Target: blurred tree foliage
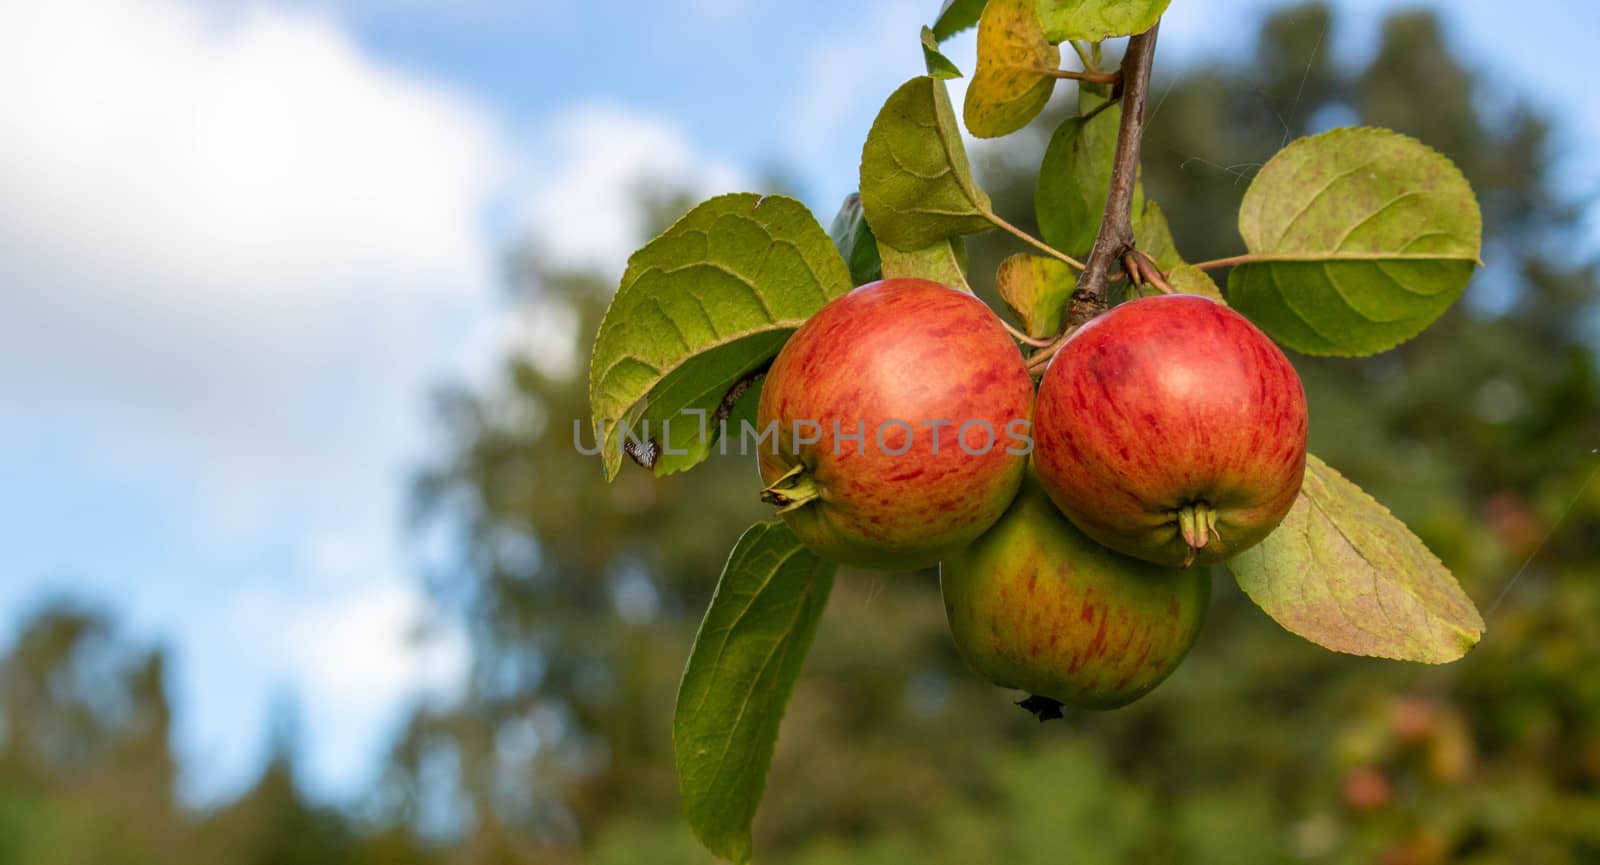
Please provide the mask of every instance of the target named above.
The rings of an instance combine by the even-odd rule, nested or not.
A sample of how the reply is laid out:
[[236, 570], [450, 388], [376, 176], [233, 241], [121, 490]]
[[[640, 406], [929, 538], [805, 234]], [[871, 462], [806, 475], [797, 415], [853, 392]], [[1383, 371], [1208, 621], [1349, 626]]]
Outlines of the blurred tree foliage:
[[417, 865], [439, 861], [404, 828], [368, 826], [340, 810], [309, 801], [296, 782], [291, 762], [293, 736], [281, 735], [273, 742], [273, 755], [257, 784], [236, 800], [206, 814], [182, 806], [176, 797], [177, 765], [170, 747], [172, 716], [164, 685], [165, 653], [135, 644], [119, 633], [106, 612], [58, 602], [40, 609], [25, 625], [0, 664], [0, 864], [15, 865]]
[[[1350, 122], [1383, 125], [1414, 135], [1456, 160], [1484, 204], [1486, 269], [1442, 322], [1396, 352], [1364, 361], [1296, 358], [1311, 397], [1313, 449], [1408, 521], [1460, 577], [1490, 622], [1486, 641], [1458, 665], [1431, 668], [1331, 654], [1284, 633], [1219, 574], [1210, 621], [1190, 659], [1168, 683], [1134, 707], [1041, 726], [962, 667], [948, 640], [934, 574], [842, 574], [788, 714], [756, 830], [764, 861], [811, 865], [1027, 863], [1574, 863], [1600, 861], [1600, 628], [1600, 483], [1585, 485], [1600, 464], [1600, 391], [1595, 350], [1600, 269], [1583, 255], [1576, 204], [1557, 184], [1550, 123], [1524, 101], [1477, 76], [1427, 13], [1393, 15], [1364, 69], [1333, 62], [1331, 12], [1318, 3], [1275, 13], [1239, 58], [1186, 69], [1156, 84], [1143, 176], [1191, 261], [1239, 252], [1234, 213], [1252, 172], [1288, 139]], [[764, 516], [753, 461], [727, 456], [663, 481], [631, 468], [606, 486], [596, 459], [575, 453], [573, 419], [588, 445], [584, 339], [595, 331], [612, 285], [589, 274], [548, 272], [530, 255], [515, 268], [527, 315], [577, 335], [576, 360], [541, 349], [514, 353], [496, 387], [440, 397], [443, 456], [417, 480], [415, 526], [430, 557], [429, 587], [468, 623], [477, 652], [467, 699], [457, 708], [416, 713], [368, 801], [349, 813], [316, 806], [299, 793], [284, 746], [253, 790], [212, 814], [187, 813], [175, 803], [161, 656], [119, 643], [105, 618], [61, 608], [35, 618], [0, 667], [0, 863], [361, 863], [674, 865], [707, 862], [679, 817], [669, 735], [673, 697], [688, 645], [727, 551], [744, 526]], [[1008, 220], [1032, 226], [1031, 170], [1061, 113], [1047, 114], [1031, 129], [979, 154], [982, 179]], [[969, 242], [975, 287], [992, 297], [992, 269], [1015, 245], [987, 235]], [[661, 226], [691, 202], [649, 194], [650, 211]]]

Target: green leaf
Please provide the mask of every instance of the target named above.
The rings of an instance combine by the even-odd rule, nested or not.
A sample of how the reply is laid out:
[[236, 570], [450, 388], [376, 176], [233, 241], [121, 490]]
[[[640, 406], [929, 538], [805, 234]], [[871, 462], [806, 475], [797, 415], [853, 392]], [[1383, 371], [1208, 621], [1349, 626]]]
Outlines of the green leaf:
[[939, 42], [943, 42], [955, 34], [976, 25], [984, 8], [986, 0], [946, 0], [932, 28], [933, 35]]
[[673, 729], [674, 751], [686, 816], [695, 834], [712, 853], [737, 863], [748, 863], [752, 854], [751, 823], [762, 795], [783, 713], [824, 609], [836, 567], [805, 549], [783, 523], [776, 522], [753, 525], [735, 545], [698, 633], [680, 685]]
[[1038, 12], [1046, 38], [1054, 44], [1073, 39], [1093, 42], [1141, 33], [1155, 25], [1172, 0], [1037, 0]]
[[1283, 522], [1266, 540], [1230, 560], [1227, 565], [1250, 598], [1286, 629], [1326, 648], [1347, 653], [1438, 664], [1458, 659], [1480, 640], [1485, 625], [1475, 607], [1448, 571], [1411, 531], [1382, 505], [1309, 453], [1301, 495]]
[[1056, 79], [1048, 72], [1060, 66], [1060, 50], [1047, 42], [1041, 30], [1034, 0], [989, 0], [979, 22], [977, 67], [965, 96], [963, 116], [968, 129], [977, 137], [988, 138], [1006, 135], [1023, 128], [1041, 111], [1050, 98]]
[[863, 149], [860, 188], [866, 216], [879, 243], [913, 252], [952, 236], [979, 232], [990, 228], [991, 199], [975, 184], [944, 83], [925, 75], [905, 83], [890, 96], [872, 124]]
[[1136, 247], [1151, 257], [1175, 292], [1205, 296], [1226, 303], [1219, 287], [1208, 273], [1184, 261], [1178, 252], [1164, 213], [1154, 200], [1147, 200], [1142, 213], [1135, 211], [1134, 227]]
[[1163, 271], [1174, 269], [1185, 263], [1178, 251], [1165, 214], [1155, 200], [1146, 200], [1143, 210], [1133, 209], [1133, 223], [1136, 247], [1149, 255]]
[[[1105, 99], [1089, 91], [1080, 94], [1080, 116], [1066, 119], [1053, 133], [1041, 162], [1035, 189], [1035, 209], [1041, 235], [1047, 243], [1069, 254], [1083, 256], [1092, 248], [1103, 212], [1109, 188], [1121, 115], [1119, 105], [1114, 103], [1102, 108]], [[1143, 203], [1142, 183], [1136, 183], [1132, 213], [1140, 214]]]
[[[607, 478], [614, 477], [620, 465], [624, 437], [618, 423], [627, 422], [643, 443], [635, 457], [661, 475], [693, 466], [709, 454], [716, 425], [707, 423], [704, 436], [687, 410], [714, 411], [729, 390], [767, 364], [790, 333], [822, 305], [850, 289], [850, 274], [827, 236], [804, 206], [790, 198], [743, 193], [717, 197], [700, 204], [630, 258], [626, 272], [598, 330], [590, 370], [590, 402]], [[671, 438], [660, 437], [660, 420], [671, 420]]]
[[927, 248], [911, 252], [903, 252], [887, 246], [882, 250], [883, 274], [886, 278], [916, 278], [929, 280], [965, 291], [971, 292], [959, 255], [958, 246], [962, 242], [959, 237], [939, 241]]
[[1451, 161], [1414, 139], [1380, 128], [1343, 128], [1296, 141], [1275, 155], [1255, 177], [1240, 206], [1240, 229], [1253, 261], [1235, 267], [1228, 278], [1231, 304], [1283, 344], [1307, 354], [1358, 356], [1384, 351], [1420, 333], [1459, 297], [1479, 260], [1482, 218], [1470, 186]]
[[1077, 281], [1077, 272], [1059, 260], [1020, 253], [1006, 258], [999, 266], [996, 276], [997, 289], [1003, 301], [1017, 316], [1029, 337], [1047, 338], [1058, 332]]
[[1201, 295], [1226, 304], [1226, 301], [1219, 287], [1207, 272], [1189, 264], [1181, 264], [1165, 273], [1165, 278], [1172, 289], [1179, 293]]
[[871, 229], [866, 221], [859, 193], [851, 193], [845, 200], [832, 223], [829, 234], [850, 272], [852, 284], [857, 286], [882, 279], [882, 269], [879, 250]]
[[[720, 432], [718, 411], [728, 412], [751, 401], [758, 392], [749, 386], [776, 355], [793, 329], [759, 333], [708, 349], [666, 376], [651, 392], [649, 400], [627, 416], [628, 432], [619, 437], [618, 445], [632, 454], [634, 459], [660, 476], [692, 468], [709, 456]], [[738, 400], [724, 411], [720, 406], [729, 396]], [[727, 378], [727, 370], [745, 370], [739, 377]]]
[[939, 51], [939, 41], [930, 28], [924, 26], [921, 31], [921, 39], [926, 67], [930, 77], [945, 79], [963, 77], [960, 69], [950, 60]]

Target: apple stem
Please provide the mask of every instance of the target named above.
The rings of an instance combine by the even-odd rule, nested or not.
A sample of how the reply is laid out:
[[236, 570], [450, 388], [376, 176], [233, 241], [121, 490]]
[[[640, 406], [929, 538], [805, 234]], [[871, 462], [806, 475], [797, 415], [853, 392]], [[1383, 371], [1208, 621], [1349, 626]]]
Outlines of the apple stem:
[[1216, 525], [1217, 513], [1204, 501], [1195, 501], [1179, 508], [1177, 515], [1180, 531], [1189, 549], [1184, 560], [1184, 568], [1192, 564], [1198, 552], [1207, 546], [1213, 535], [1217, 535]]
[[797, 463], [792, 468], [763, 490], [760, 495], [761, 501], [778, 507], [777, 514], [782, 515], [802, 507], [819, 498], [820, 494], [804, 463]]

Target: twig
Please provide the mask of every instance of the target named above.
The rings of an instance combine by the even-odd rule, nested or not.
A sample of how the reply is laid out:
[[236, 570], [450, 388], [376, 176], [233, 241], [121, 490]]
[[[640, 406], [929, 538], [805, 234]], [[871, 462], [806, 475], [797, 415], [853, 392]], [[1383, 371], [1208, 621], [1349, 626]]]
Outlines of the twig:
[[[1122, 114], [1107, 201], [1094, 245], [1072, 296], [1062, 331], [1056, 338], [1029, 357], [1029, 371], [1040, 371], [1076, 328], [1107, 309], [1106, 292], [1111, 266], [1134, 246], [1131, 209], [1145, 119], [1144, 115], [1159, 22], [1148, 31], [1131, 37], [1120, 68]], [[1089, 69], [1086, 52], [1079, 50]]]
[[1120, 71], [1122, 82], [1122, 116], [1106, 204], [1095, 242], [1073, 295], [1068, 317], [1069, 324], [1080, 324], [1106, 310], [1106, 284], [1111, 266], [1134, 246], [1131, 207], [1138, 171], [1138, 165], [1158, 24], [1149, 30], [1130, 38]]

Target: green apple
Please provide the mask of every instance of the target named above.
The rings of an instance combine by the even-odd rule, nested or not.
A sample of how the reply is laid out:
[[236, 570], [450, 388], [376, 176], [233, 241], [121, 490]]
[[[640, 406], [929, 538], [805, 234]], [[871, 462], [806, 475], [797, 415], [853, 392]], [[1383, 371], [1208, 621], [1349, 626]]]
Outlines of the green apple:
[[1148, 693], [1176, 669], [1190, 649], [1202, 625], [1210, 598], [1210, 568], [1169, 568], [1124, 556], [1092, 541], [1063, 516], [1039, 486], [1030, 480], [1000, 520], [975, 542], [941, 562], [941, 585], [950, 628], [959, 652], [970, 667], [999, 686], [1023, 690], [1074, 707], [1107, 709], [1125, 705]]

